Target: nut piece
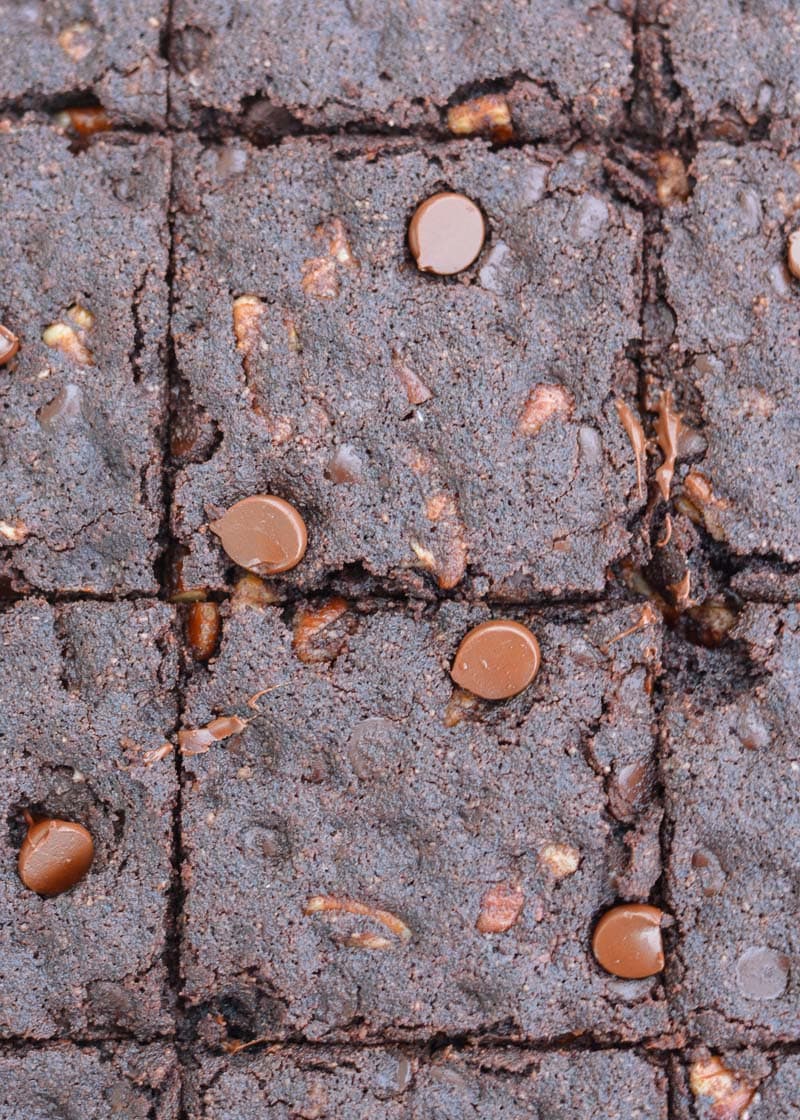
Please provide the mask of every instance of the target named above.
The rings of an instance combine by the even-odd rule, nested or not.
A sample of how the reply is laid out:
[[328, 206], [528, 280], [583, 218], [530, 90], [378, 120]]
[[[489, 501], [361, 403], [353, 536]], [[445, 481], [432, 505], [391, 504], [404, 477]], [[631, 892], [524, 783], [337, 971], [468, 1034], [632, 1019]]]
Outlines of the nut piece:
[[521, 436], [536, 436], [549, 418], [555, 415], [570, 417], [574, 407], [574, 400], [571, 393], [559, 384], [539, 384], [532, 389], [524, 406], [517, 429]]
[[19, 339], [6, 327], [0, 324], [0, 365], [7, 363], [15, 356], [19, 349]]
[[394, 353], [392, 367], [395, 374], [405, 390], [409, 403], [416, 406], [425, 402], [431, 398], [432, 392], [413, 369], [398, 355]]
[[677, 154], [664, 151], [659, 154], [656, 161], [657, 167], [656, 192], [659, 204], [664, 208], [679, 202], [685, 202], [691, 194], [691, 188], [686, 169], [681, 158]]
[[220, 612], [217, 604], [213, 602], [195, 602], [189, 607], [186, 633], [188, 642], [195, 660], [207, 661], [215, 651], [220, 630]]
[[348, 610], [348, 602], [340, 597], [333, 597], [320, 607], [300, 609], [295, 618], [292, 646], [297, 657], [305, 663], [332, 662], [341, 652], [345, 644], [348, 630], [338, 626], [332, 633], [331, 628]]
[[335, 299], [339, 292], [338, 266], [357, 266], [358, 262], [352, 253], [343, 223], [340, 218], [334, 218], [316, 229], [315, 233], [316, 239], [327, 241], [327, 254], [307, 260], [303, 266], [303, 278], [301, 285], [306, 294], [322, 299]]
[[63, 51], [75, 62], [79, 62], [86, 58], [93, 49], [95, 42], [95, 34], [93, 26], [85, 21], [81, 21], [63, 30], [58, 36], [58, 42]]
[[577, 848], [565, 843], [552, 842], [545, 845], [541, 850], [539, 854], [540, 863], [547, 869], [556, 880], [560, 880], [573, 874], [577, 871], [580, 864], [580, 852]]
[[242, 295], [235, 299], [233, 305], [233, 328], [238, 350], [249, 356], [256, 348], [259, 338], [260, 322], [265, 313], [266, 308], [262, 300], [254, 295]]
[[734, 1072], [724, 1065], [720, 1057], [711, 1055], [709, 1058], [696, 1061], [690, 1066], [689, 1077], [691, 1090], [695, 1097], [705, 1097], [712, 1101], [711, 1115], [717, 1120], [742, 1120], [755, 1094], [755, 1087], [750, 1084], [743, 1075]]
[[454, 135], [463, 136], [478, 134], [487, 135], [495, 142], [505, 142], [513, 139], [514, 134], [509, 106], [504, 94], [488, 94], [449, 108], [447, 115], [447, 126]]
[[18, 519], [11, 523], [0, 519], [0, 537], [13, 544], [23, 543], [27, 538], [29, 534], [28, 527], [20, 520]]
[[306, 904], [303, 911], [305, 915], [327, 912], [342, 912], [354, 915], [368, 917], [382, 924], [404, 942], [410, 941], [412, 935], [411, 930], [400, 918], [388, 911], [382, 910], [356, 900], [327, 895], [318, 895], [310, 898]]
[[71, 324], [59, 320], [45, 328], [41, 339], [48, 347], [59, 350], [80, 365], [89, 366], [94, 364], [93, 354], [85, 343], [85, 334], [94, 327], [95, 317], [88, 309], [76, 303], [67, 310], [65, 317], [71, 319]]
[[507, 932], [517, 922], [525, 901], [525, 896], [520, 888], [511, 884], [497, 884], [486, 892], [482, 899], [480, 913], [476, 922], [476, 928], [479, 933], [487, 935]]
[[231, 599], [231, 607], [235, 610], [244, 607], [253, 607], [262, 608], [278, 601], [278, 597], [274, 590], [261, 579], [253, 573], [245, 573], [235, 583]]
[[455, 688], [446, 708], [443, 718], [444, 727], [454, 727], [469, 717], [470, 712], [474, 711], [479, 703], [479, 698], [473, 694], [459, 688]]
[[795, 278], [800, 279], [800, 230], [796, 230], [789, 235], [787, 246], [787, 263], [789, 270]]
[[111, 130], [113, 126], [112, 121], [102, 106], [71, 107], [56, 114], [56, 122], [62, 127], [73, 132], [81, 138], [88, 138], [93, 135]]

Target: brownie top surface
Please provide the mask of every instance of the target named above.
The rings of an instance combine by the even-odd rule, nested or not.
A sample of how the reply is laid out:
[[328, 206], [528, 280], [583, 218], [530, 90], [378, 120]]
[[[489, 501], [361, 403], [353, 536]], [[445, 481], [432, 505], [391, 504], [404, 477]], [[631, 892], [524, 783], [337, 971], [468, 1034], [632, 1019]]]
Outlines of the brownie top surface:
[[97, 1047], [77, 1047], [68, 1043], [27, 1051], [8, 1051], [0, 1054], [0, 1120], [58, 1120], [80, 1116], [84, 1120], [110, 1120], [121, 1115], [128, 1120], [177, 1120], [179, 1113], [179, 1073], [176, 1055], [172, 1047], [157, 1045], [138, 1047], [133, 1045], [105, 1043]]
[[750, 0], [746, 3], [730, 4], [725, 0], [706, 0], [701, 4], [688, 0], [662, 0], [656, 16], [666, 36], [673, 68], [673, 80], [683, 92], [695, 119], [709, 123], [722, 122], [732, 113], [750, 126], [767, 119], [796, 117], [800, 106], [800, 14], [793, 0]]
[[665, 790], [673, 837], [668, 868], [670, 899], [678, 925], [671, 955], [674, 999], [700, 1036], [711, 1042], [787, 1040], [794, 1037], [800, 1011], [800, 980], [796, 966], [800, 945], [797, 926], [797, 868], [800, 857], [800, 817], [797, 794], [800, 766], [794, 732], [798, 716], [797, 668], [800, 657], [800, 621], [796, 607], [781, 609], [755, 603], [746, 607], [730, 638], [739, 652], [721, 653], [670, 689], [665, 714]]
[[[56, 608], [31, 600], [0, 613], [4, 669], [0, 683], [0, 757], [3, 767], [0, 896], [0, 1035], [45, 1038], [70, 1034], [81, 1037], [130, 1032], [146, 1037], [172, 1030], [164, 962], [171, 847], [171, 814], [177, 783], [174, 768], [146, 768], [142, 751], [159, 745], [175, 721], [176, 651], [171, 631], [172, 609], [160, 604], [67, 604]], [[88, 875], [68, 893], [47, 899], [24, 887], [17, 873], [17, 854], [25, 833], [24, 810], [35, 817], [75, 821], [90, 830], [96, 853]]]
[[162, 359], [167, 328], [167, 204], [170, 140], [157, 137], [99, 139], [88, 150], [72, 154], [66, 140], [51, 128], [16, 123], [0, 135], [5, 176], [0, 191], [3, 212], [0, 252], [9, 263], [0, 302], [0, 319], [20, 340], [20, 350], [0, 375], [0, 464], [2, 468], [0, 575], [18, 591], [155, 592], [162, 491], [161, 433], [167, 388]]
[[362, 119], [385, 125], [439, 122], [440, 111], [464, 90], [523, 77], [562, 104], [583, 123], [600, 131], [618, 122], [631, 88], [632, 37], [629, 21], [606, 6], [560, 0], [524, 5], [497, 0], [487, 4], [460, 5], [449, 1], [429, 5], [410, 0], [389, 9], [374, 0], [306, 2], [288, 7], [272, 0], [254, 6], [181, 0], [175, 5], [172, 56], [175, 75], [174, 97], [179, 120], [191, 119], [192, 112], [209, 108], [237, 114], [258, 98], [301, 123], [336, 125]]
[[800, 558], [800, 504], [798, 496], [797, 430], [800, 415], [797, 402], [800, 383], [800, 313], [795, 284], [786, 268], [787, 241], [800, 188], [797, 153], [782, 157], [762, 145], [734, 146], [711, 142], [701, 145], [694, 166], [696, 185], [690, 201], [667, 212], [664, 266], [669, 304], [675, 316], [674, 341], [684, 356], [684, 375], [698, 393], [707, 450], [697, 469], [712, 488], [700, 511], [708, 532], [738, 554], [772, 554], [791, 563]]
[[167, 67], [160, 50], [161, 38], [167, 33], [167, 0], [116, 0], [112, 3], [83, 3], [78, 0], [0, 0], [0, 53], [4, 59], [0, 77], [0, 109], [5, 103], [25, 108], [45, 108], [64, 99], [71, 101], [99, 99], [117, 123], [166, 126]]
[[[185, 403], [198, 434], [183, 450], [188, 463], [178, 476], [172, 526], [183, 548], [183, 586], [225, 587], [230, 563], [206, 523], [249, 493], [273, 493], [290, 501], [304, 516], [310, 540], [304, 561], [283, 579], [304, 586], [317, 586], [327, 573], [355, 563], [416, 593], [463, 586], [511, 598], [602, 589], [608, 564], [627, 550], [627, 518], [638, 503], [633, 453], [612, 401], [635, 390], [626, 348], [637, 332], [641, 217], [607, 193], [597, 152], [580, 150], [568, 156], [528, 150], [493, 152], [482, 142], [425, 149], [395, 144], [371, 154], [326, 142], [293, 141], [261, 152], [239, 144], [204, 150], [187, 141], [179, 152], [179, 231], [174, 329]], [[419, 202], [443, 188], [459, 191], [480, 204], [491, 232], [475, 265], [456, 280], [420, 273], [405, 244], [409, 217]], [[234, 317], [244, 296], [251, 300], [253, 327], [240, 329]]]
[[448, 1049], [430, 1061], [393, 1049], [303, 1051], [295, 1047], [259, 1055], [228, 1059], [210, 1058], [189, 1079], [189, 1099], [199, 1120], [243, 1120], [262, 1115], [265, 1103], [276, 1120], [283, 1120], [315, 1110], [318, 1116], [347, 1116], [349, 1120], [419, 1120], [433, 1116], [445, 1120], [459, 1120], [467, 1115], [477, 1120], [548, 1117], [557, 1120], [591, 1120], [600, 1115], [610, 1120], [667, 1120], [665, 1082], [661, 1073], [633, 1052], [592, 1052], [515, 1055], [508, 1052], [457, 1054]]
[[[636, 836], [631, 854], [610, 822], [603, 776], [623, 764], [650, 766], [653, 746], [647, 681], [657, 669], [658, 633], [637, 634], [603, 652], [606, 641], [631, 624], [630, 610], [578, 624], [531, 623], [542, 646], [542, 669], [531, 687], [511, 702], [474, 704], [453, 688], [447, 669], [463, 633], [487, 612], [453, 604], [416, 621], [403, 612], [343, 613], [316, 644], [305, 641], [315, 615], [301, 612], [289, 629], [278, 610], [237, 609], [225, 623], [220, 653], [206, 677], [190, 685], [184, 723], [198, 728], [217, 715], [253, 716], [246, 699], [261, 689], [272, 689], [255, 702], [263, 709], [242, 732], [183, 762], [186, 784], [183, 807], [187, 895], [183, 960], [189, 1001], [224, 1018], [233, 1037], [282, 1036], [295, 1029], [311, 1037], [388, 1034], [417, 1037], [458, 1028], [542, 1039], [571, 1031], [630, 1037], [659, 1033], [667, 1023], [658, 979], [624, 984], [599, 970], [588, 951], [595, 916], [624, 892], [646, 898], [660, 872], [657, 836]], [[492, 936], [493, 910], [508, 901], [516, 912], [505, 931]], [[337, 903], [343, 899], [370, 904], [359, 918]], [[267, 913], [262, 904], [266, 880], [272, 901]], [[604, 705], [618, 717], [605, 723]]]

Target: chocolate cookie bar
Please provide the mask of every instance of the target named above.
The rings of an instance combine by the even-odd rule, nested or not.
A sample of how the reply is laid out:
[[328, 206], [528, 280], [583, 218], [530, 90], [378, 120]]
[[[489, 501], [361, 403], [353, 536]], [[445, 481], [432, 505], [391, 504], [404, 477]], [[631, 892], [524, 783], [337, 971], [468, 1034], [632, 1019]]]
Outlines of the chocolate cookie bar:
[[778, 122], [796, 122], [800, 106], [800, 14], [793, 0], [760, 0], [732, 5], [725, 0], [705, 0], [701, 5], [690, 0], [645, 0], [640, 6], [640, 17], [648, 32], [647, 48], [642, 52], [642, 71], [649, 80], [668, 124], [720, 139], [743, 140], [757, 129], [763, 132]]
[[278, 1120], [307, 1115], [346, 1117], [350, 1120], [423, 1120], [434, 1116], [443, 1120], [514, 1118], [565, 1117], [574, 1120], [667, 1120], [665, 1077], [661, 1071], [631, 1051], [522, 1053], [511, 1050], [456, 1053], [449, 1048], [430, 1059], [408, 1051], [389, 1048], [352, 1050], [303, 1049], [294, 1047], [232, 1058], [206, 1057], [189, 1076], [188, 1098], [193, 1115], [210, 1120], [249, 1120], [266, 1115]]
[[800, 768], [794, 729], [798, 719], [797, 666], [800, 653], [800, 620], [796, 607], [747, 606], [730, 636], [730, 645], [715, 652], [699, 651], [676, 674], [665, 711], [665, 758], [663, 775], [672, 839], [667, 878], [669, 907], [676, 920], [675, 935], [668, 957], [672, 1005], [693, 1036], [713, 1047], [797, 1040], [800, 1017], [800, 932], [797, 921], [797, 868], [800, 861], [800, 813], [798, 795]]
[[674, 333], [670, 345], [682, 364], [677, 376], [697, 410], [707, 449], [682, 478], [684, 506], [712, 539], [737, 556], [794, 562], [800, 559], [800, 504], [797, 485], [798, 388], [800, 384], [800, 283], [787, 269], [787, 239], [797, 224], [796, 207], [800, 189], [797, 154], [782, 158], [759, 144], [739, 147], [716, 143], [701, 145], [693, 168], [696, 184], [690, 201], [667, 210], [664, 267], [667, 300], [674, 316]]
[[26, 1051], [10, 1050], [0, 1054], [0, 1120], [15, 1120], [51, 1117], [79, 1117], [83, 1120], [110, 1120], [121, 1115], [130, 1120], [179, 1120], [180, 1077], [176, 1055], [171, 1046], [152, 1045], [141, 1047], [123, 1043], [105, 1043], [91, 1047], [79, 1047], [66, 1043]]
[[188, 1011], [207, 1039], [304, 1038], [341, 1040], [419, 1038], [466, 1032], [540, 1041], [569, 1035], [626, 1040], [660, 1036], [669, 1022], [660, 978], [622, 981], [601, 969], [590, 953], [591, 930], [599, 913], [619, 899], [647, 902], [661, 874], [650, 693], [658, 668], [659, 628], [637, 628], [638, 609], [564, 622], [525, 617], [541, 644], [542, 665], [532, 685], [511, 700], [487, 703], [454, 687], [449, 671], [462, 636], [488, 612], [456, 604], [414, 613], [388, 605], [365, 612], [338, 599], [301, 605], [293, 612], [234, 604], [224, 621], [219, 655], [188, 686], [183, 749], [184, 924], [181, 954]]
[[161, 428], [165, 420], [168, 238], [166, 214], [171, 144], [166, 138], [126, 136], [95, 141], [87, 150], [73, 154], [67, 139], [51, 128], [21, 122], [0, 131], [0, 151], [5, 174], [0, 193], [3, 214], [0, 243], [6, 275], [0, 299], [0, 323], [19, 340], [19, 351], [0, 367], [0, 485], [0, 583], [18, 592], [34, 590], [103, 593], [156, 592], [162, 500]]
[[464, 6], [448, 0], [430, 6], [413, 0], [390, 13], [376, 0], [306, 2], [289, 8], [275, 0], [245, 5], [228, 2], [209, 5], [196, 0], [180, 0], [174, 5], [171, 44], [173, 114], [180, 126], [236, 125], [261, 141], [302, 128], [323, 130], [356, 124], [382, 131], [420, 127], [436, 131], [468, 132], [485, 130], [501, 139], [605, 132], [620, 125], [632, 86], [632, 32], [624, 1], [601, 6], [584, 1], [552, 0], [522, 7], [503, 0]]
[[[638, 335], [642, 217], [613, 197], [605, 185], [600, 153], [580, 148], [568, 155], [530, 148], [494, 152], [481, 141], [419, 148], [407, 143], [359, 145], [295, 139], [261, 152], [240, 141], [209, 149], [186, 137], [179, 142], [174, 333], [182, 392], [173, 450], [184, 465], [176, 480], [172, 524], [179, 555], [178, 590], [227, 588], [237, 572], [210, 526], [233, 504], [252, 494], [274, 494], [292, 503], [308, 525], [308, 550], [300, 566], [280, 578], [288, 587], [317, 588], [334, 572], [356, 568], [415, 595], [457, 590], [509, 599], [601, 592], [609, 565], [630, 548], [628, 521], [642, 503], [634, 454], [618, 416], [614, 400], [635, 397], [635, 372], [626, 350]], [[407, 247], [408, 222], [421, 202], [446, 189], [464, 196], [485, 215], [486, 240], [475, 264], [454, 278], [420, 270]]]
[[[176, 794], [176, 773], [170, 765], [148, 768], [143, 753], [160, 745], [175, 723], [177, 671], [172, 609], [160, 604], [70, 603], [55, 607], [35, 598], [0, 612], [3, 672], [0, 676], [0, 764], [2, 768], [0, 859], [0, 1036], [31, 1039], [116, 1037], [124, 1035], [148, 1039], [174, 1031], [166, 962], [171, 867], [172, 815]], [[53, 885], [46, 881], [23, 885], [16, 865], [26, 832], [26, 814], [35, 820], [52, 819], [76, 823], [90, 833], [95, 853], [86, 877], [67, 892], [49, 898], [35, 890]]]
[[38, 109], [48, 111], [63, 105], [100, 103], [116, 125], [150, 125], [162, 128], [166, 125], [167, 66], [160, 47], [167, 32], [167, 0], [116, 0], [112, 3], [85, 4], [77, 0], [58, 0], [57, 4], [40, 0], [0, 0], [0, 57], [4, 58], [0, 81], [0, 109]]

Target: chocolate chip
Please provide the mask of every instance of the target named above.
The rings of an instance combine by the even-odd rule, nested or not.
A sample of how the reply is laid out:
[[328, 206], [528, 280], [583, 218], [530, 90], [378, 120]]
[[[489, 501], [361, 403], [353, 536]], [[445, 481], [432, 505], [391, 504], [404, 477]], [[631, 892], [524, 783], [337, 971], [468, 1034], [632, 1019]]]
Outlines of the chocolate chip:
[[306, 551], [307, 535], [305, 523], [297, 510], [281, 498], [270, 495], [255, 495], [237, 502], [218, 520], [210, 524], [210, 528], [219, 537], [226, 552], [235, 563], [258, 574], [277, 574], [294, 568], [302, 559]]
[[478, 207], [466, 196], [452, 192], [439, 192], [421, 203], [411, 219], [408, 234], [409, 246], [419, 269], [441, 275], [452, 275], [469, 267], [480, 253], [485, 235], [484, 219]]
[[662, 911], [653, 906], [642, 904], [622, 904], [606, 912], [596, 926], [592, 941], [592, 950], [597, 961], [607, 972], [625, 979], [640, 979], [652, 976], [663, 970], [665, 961], [661, 933]]
[[10, 361], [19, 350], [19, 339], [7, 328], [0, 323], [0, 366]]
[[26, 888], [46, 896], [54, 896], [67, 891], [82, 879], [88, 871], [94, 855], [94, 844], [90, 834], [81, 824], [55, 819], [45, 819], [36, 821], [26, 813], [29, 829], [19, 853], [18, 862], [19, 875]]
[[509, 698], [524, 690], [535, 679], [540, 663], [540, 649], [536, 638], [525, 626], [510, 620], [491, 620], [477, 626], [466, 635], [459, 646], [451, 671], [451, 676], [455, 683], [484, 699], [497, 700]]
[[787, 263], [789, 270], [795, 278], [800, 279], [800, 230], [797, 230], [789, 235], [787, 247]]
[[739, 958], [737, 965], [737, 984], [745, 997], [760, 1000], [770, 1000], [779, 998], [787, 988], [789, 969], [789, 960], [786, 955], [765, 946], [748, 948]]

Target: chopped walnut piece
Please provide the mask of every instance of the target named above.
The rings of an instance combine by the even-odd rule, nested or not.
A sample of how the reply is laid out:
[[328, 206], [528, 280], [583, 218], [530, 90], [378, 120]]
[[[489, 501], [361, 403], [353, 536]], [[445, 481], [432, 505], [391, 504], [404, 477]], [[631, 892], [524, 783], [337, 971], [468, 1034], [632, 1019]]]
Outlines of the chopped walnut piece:
[[657, 169], [656, 192], [659, 204], [664, 208], [679, 202], [685, 202], [691, 194], [691, 187], [685, 166], [680, 156], [674, 153], [664, 151], [659, 154], [656, 161]]
[[246, 573], [239, 578], [234, 586], [231, 601], [231, 606], [234, 610], [246, 607], [262, 608], [278, 601], [278, 597], [274, 590], [261, 579], [253, 573]]
[[236, 298], [233, 303], [233, 328], [237, 349], [248, 356], [254, 351], [258, 344], [260, 331], [260, 323], [266, 311], [266, 306], [258, 296], [252, 295], [243, 295]]
[[319, 299], [334, 299], [338, 296], [339, 288], [335, 261], [327, 257], [318, 257], [307, 260], [303, 266], [302, 288], [306, 293]]
[[17, 336], [6, 327], [0, 324], [0, 365], [7, 363], [15, 356], [19, 349], [19, 340]]
[[470, 715], [480, 703], [479, 698], [473, 694], [459, 688], [455, 688], [446, 708], [443, 718], [443, 722], [446, 727], [455, 727]]
[[644, 498], [643, 471], [644, 458], [646, 447], [646, 439], [641, 422], [627, 403], [618, 399], [615, 403], [620, 421], [629, 439], [635, 457], [637, 484], [637, 493], [639, 498]]
[[339, 943], [346, 947], [351, 948], [374, 950], [385, 950], [391, 948], [393, 943], [390, 939], [378, 934], [363, 932], [356, 932], [341, 939]]
[[327, 895], [318, 895], [309, 899], [304, 908], [304, 914], [309, 915], [324, 912], [341, 912], [359, 916], [369, 917], [383, 925], [404, 942], [409, 941], [412, 935], [411, 931], [403, 921], [391, 913], [354, 900]]
[[452, 589], [462, 580], [466, 571], [467, 559], [466, 531], [462, 521], [456, 499], [445, 492], [437, 492], [427, 500], [425, 510], [426, 517], [437, 524], [436, 552], [416, 540], [410, 541], [410, 545], [422, 567], [435, 576], [439, 587], [444, 590]]
[[571, 393], [559, 384], [539, 384], [531, 390], [524, 407], [516, 430], [523, 436], [535, 436], [552, 416], [571, 416], [574, 406], [574, 400]]
[[412, 540], [410, 543], [412, 549], [423, 567], [430, 572], [435, 572], [436, 568], [436, 560], [432, 552], [417, 541]]
[[656, 480], [664, 500], [668, 502], [676, 463], [682, 426], [682, 416], [674, 410], [672, 393], [668, 390], [662, 392], [657, 405], [658, 417], [656, 424], [656, 438], [664, 457], [663, 464], [656, 470]]
[[487, 135], [495, 142], [505, 142], [513, 139], [514, 134], [510, 110], [506, 97], [501, 94], [486, 94], [450, 108], [447, 114], [447, 126], [454, 135], [463, 136], [478, 134]]
[[558, 880], [568, 877], [576, 872], [580, 864], [580, 853], [578, 849], [566, 843], [552, 842], [543, 846], [539, 853], [540, 863], [547, 868], [554, 878]]
[[85, 139], [93, 135], [111, 130], [113, 126], [112, 122], [105, 109], [100, 106], [87, 106], [85, 107], [73, 107], [62, 111], [56, 115], [56, 121], [60, 126], [73, 132], [78, 136]]
[[393, 354], [393, 360], [392, 367], [393, 371], [405, 390], [409, 403], [415, 406], [424, 403], [432, 397], [432, 392], [413, 369], [397, 354]]
[[213, 654], [216, 648], [220, 630], [220, 614], [218, 605], [213, 602], [195, 602], [189, 608], [186, 631], [188, 643], [195, 659], [201, 661], [207, 661]]
[[0, 535], [7, 541], [13, 544], [23, 543], [27, 538], [29, 534], [28, 527], [20, 520], [18, 519], [11, 523], [0, 519]]
[[322, 230], [329, 240], [329, 251], [331, 255], [338, 263], [346, 265], [356, 265], [357, 263], [350, 247], [343, 222], [339, 218], [335, 218], [326, 226], [322, 227]]
[[749, 1083], [744, 1076], [731, 1070], [725, 1065], [720, 1057], [712, 1055], [708, 1058], [699, 1060], [692, 1063], [689, 1070], [689, 1076], [691, 1091], [695, 1097], [705, 1097], [712, 1101], [711, 1115], [717, 1120], [745, 1120], [746, 1112], [755, 1094], [755, 1087]]
[[65, 315], [72, 322], [57, 321], [45, 328], [41, 340], [50, 348], [59, 350], [80, 365], [90, 366], [94, 364], [94, 356], [86, 344], [86, 334], [93, 328], [95, 321], [94, 313], [77, 303], [68, 308]]
[[350, 247], [344, 225], [340, 218], [334, 218], [317, 228], [315, 235], [316, 239], [327, 241], [327, 254], [307, 260], [302, 267], [303, 277], [301, 285], [306, 294], [322, 299], [335, 299], [339, 292], [338, 266], [357, 266], [357, 262]]
[[348, 634], [342, 633], [340, 627], [333, 635], [328, 631], [348, 610], [348, 602], [340, 597], [335, 597], [318, 607], [299, 609], [295, 618], [292, 644], [294, 652], [300, 660], [306, 663], [328, 662], [334, 660], [343, 649]]
[[715, 496], [711, 484], [707, 478], [697, 470], [691, 470], [684, 481], [683, 488], [683, 495], [689, 501], [699, 517], [693, 518], [700, 521], [715, 540], [721, 541], [725, 539], [725, 530], [718, 511], [729, 508], [729, 503]]
[[216, 718], [201, 728], [179, 731], [177, 737], [180, 750], [182, 755], [195, 755], [206, 753], [212, 744], [226, 739], [240, 733], [248, 726], [249, 721], [234, 715]]
[[58, 36], [58, 42], [62, 50], [75, 62], [80, 62], [90, 54], [95, 44], [95, 34], [93, 26], [84, 20], [64, 29]]
[[787, 261], [788, 269], [795, 278], [800, 279], [800, 230], [795, 230], [789, 235], [787, 245]]
[[526, 896], [519, 887], [512, 884], [497, 884], [489, 889], [482, 898], [480, 912], [476, 922], [476, 930], [482, 934], [494, 934], [507, 932], [516, 923], [523, 908]]
[[149, 766], [168, 757], [174, 749], [172, 743], [166, 742], [159, 747], [145, 752], [142, 756], [142, 760], [145, 765]]

